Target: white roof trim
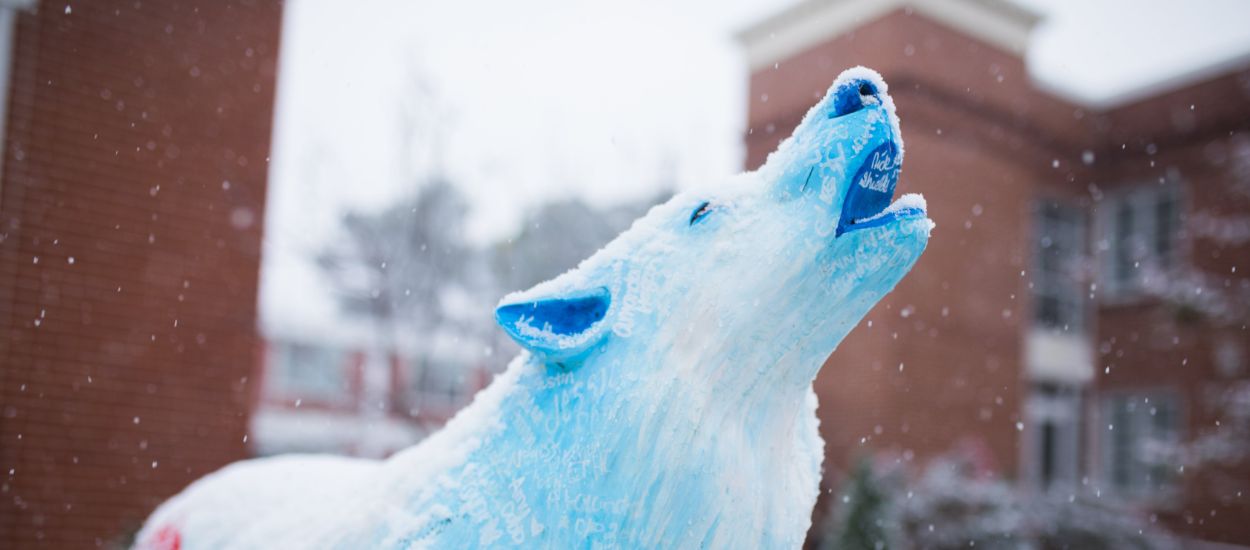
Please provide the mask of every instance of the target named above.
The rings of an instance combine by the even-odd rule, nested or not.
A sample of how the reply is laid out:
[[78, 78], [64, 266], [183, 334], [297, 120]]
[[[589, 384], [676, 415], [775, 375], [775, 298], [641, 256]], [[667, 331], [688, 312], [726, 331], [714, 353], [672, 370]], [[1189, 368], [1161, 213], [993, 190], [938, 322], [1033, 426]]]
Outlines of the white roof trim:
[[1250, 52], [1244, 52], [1222, 59], [1207, 60], [1206, 65], [1200, 64], [1180, 72], [1155, 79], [1139, 86], [1110, 94], [1091, 94], [1057, 80], [1044, 78], [1033, 70], [1032, 64], [1028, 64], [1031, 80], [1042, 90], [1057, 96], [1067, 98], [1096, 111], [1109, 111], [1141, 101], [1174, 92], [1192, 84], [1203, 82], [1250, 66]]
[[1038, 15], [1022, 7], [1004, 0], [802, 0], [798, 4], [738, 33], [738, 39], [745, 46], [747, 60], [751, 71], [764, 68], [897, 9], [910, 7], [929, 18], [1019, 56], [1026, 49], [1029, 32], [1039, 19]]
[[0, 0], [0, 8], [7, 9], [30, 9], [34, 8], [37, 0]]

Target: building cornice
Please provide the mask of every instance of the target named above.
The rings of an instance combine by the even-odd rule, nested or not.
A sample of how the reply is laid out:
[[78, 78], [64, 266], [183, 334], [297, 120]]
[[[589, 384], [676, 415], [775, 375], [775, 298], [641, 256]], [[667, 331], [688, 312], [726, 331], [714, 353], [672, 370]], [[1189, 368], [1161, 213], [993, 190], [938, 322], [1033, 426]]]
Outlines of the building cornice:
[[909, 8], [947, 26], [1018, 56], [1023, 55], [1030, 32], [1039, 19], [1039, 15], [1006, 0], [802, 0], [795, 5], [737, 33], [738, 40], [745, 48], [746, 57], [751, 71], [767, 67], [896, 10]]
[[8, 8], [6, 9], [33, 10], [36, 6], [37, 0], [0, 0], [0, 9]]

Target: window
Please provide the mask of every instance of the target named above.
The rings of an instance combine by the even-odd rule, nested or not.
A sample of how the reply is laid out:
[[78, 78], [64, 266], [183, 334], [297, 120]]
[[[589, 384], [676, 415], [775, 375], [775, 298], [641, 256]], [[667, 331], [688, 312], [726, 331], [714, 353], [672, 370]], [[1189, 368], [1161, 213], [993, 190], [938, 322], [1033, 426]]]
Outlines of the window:
[[1178, 185], [1159, 185], [1142, 187], [1107, 197], [1102, 203], [1103, 237], [1099, 244], [1104, 259], [1101, 282], [1107, 292], [1113, 296], [1129, 294], [1140, 291], [1156, 281], [1152, 280], [1160, 274], [1176, 268], [1180, 260], [1179, 249], [1182, 211]]
[[1103, 470], [1105, 481], [1114, 489], [1123, 494], [1135, 496], [1154, 497], [1165, 495], [1174, 488], [1179, 466], [1178, 459], [1180, 428], [1180, 412], [1176, 396], [1166, 391], [1147, 394], [1123, 394], [1110, 396], [1104, 402], [1105, 425], [1101, 426], [1103, 446]]
[[276, 345], [274, 362], [275, 366], [275, 388], [279, 396], [301, 399], [317, 399], [325, 401], [335, 401], [344, 398], [348, 392], [347, 381], [347, 356], [342, 350], [309, 344], [287, 343]]
[[1079, 329], [1085, 326], [1084, 285], [1083, 268], [1085, 256], [1085, 216], [1083, 210], [1055, 201], [1044, 201], [1035, 210], [1034, 273], [1033, 281], [1034, 321], [1041, 327], [1063, 331]]
[[1079, 477], [1079, 457], [1081, 397], [1079, 387], [1063, 384], [1044, 383], [1035, 385], [1031, 390], [1027, 406], [1028, 415], [1031, 421], [1028, 446], [1032, 456], [1024, 462], [1031, 468], [1031, 478], [1039, 489], [1048, 489], [1073, 485]]
[[461, 405], [461, 400], [467, 397], [464, 386], [466, 367], [457, 363], [431, 360], [414, 364], [409, 376], [411, 402], [423, 412], [447, 413], [456, 409]]

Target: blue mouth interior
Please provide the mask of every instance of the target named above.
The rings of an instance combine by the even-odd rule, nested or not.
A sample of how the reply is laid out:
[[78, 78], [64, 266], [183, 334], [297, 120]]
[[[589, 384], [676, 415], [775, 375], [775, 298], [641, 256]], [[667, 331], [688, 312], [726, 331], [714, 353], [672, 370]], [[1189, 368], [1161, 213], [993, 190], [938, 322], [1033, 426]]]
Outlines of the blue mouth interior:
[[844, 200], [836, 235], [840, 235], [848, 231], [885, 224], [884, 219], [897, 219], [902, 212], [914, 209], [903, 209], [886, 216], [874, 218], [888, 207], [892, 199], [899, 175], [898, 148], [892, 140], [879, 146], [868, 155], [866, 160], [854, 177]]

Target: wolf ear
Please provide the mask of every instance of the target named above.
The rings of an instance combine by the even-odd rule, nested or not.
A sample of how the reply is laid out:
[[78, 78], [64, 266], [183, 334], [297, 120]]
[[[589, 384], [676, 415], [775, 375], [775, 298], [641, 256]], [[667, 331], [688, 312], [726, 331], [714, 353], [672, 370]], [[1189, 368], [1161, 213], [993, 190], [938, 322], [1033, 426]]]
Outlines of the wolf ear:
[[606, 333], [604, 319], [612, 302], [608, 288], [598, 287], [589, 290], [529, 301], [505, 302], [498, 306], [495, 313], [496, 319], [505, 332], [521, 346], [548, 363], [556, 363], [575, 360], [594, 348]]

